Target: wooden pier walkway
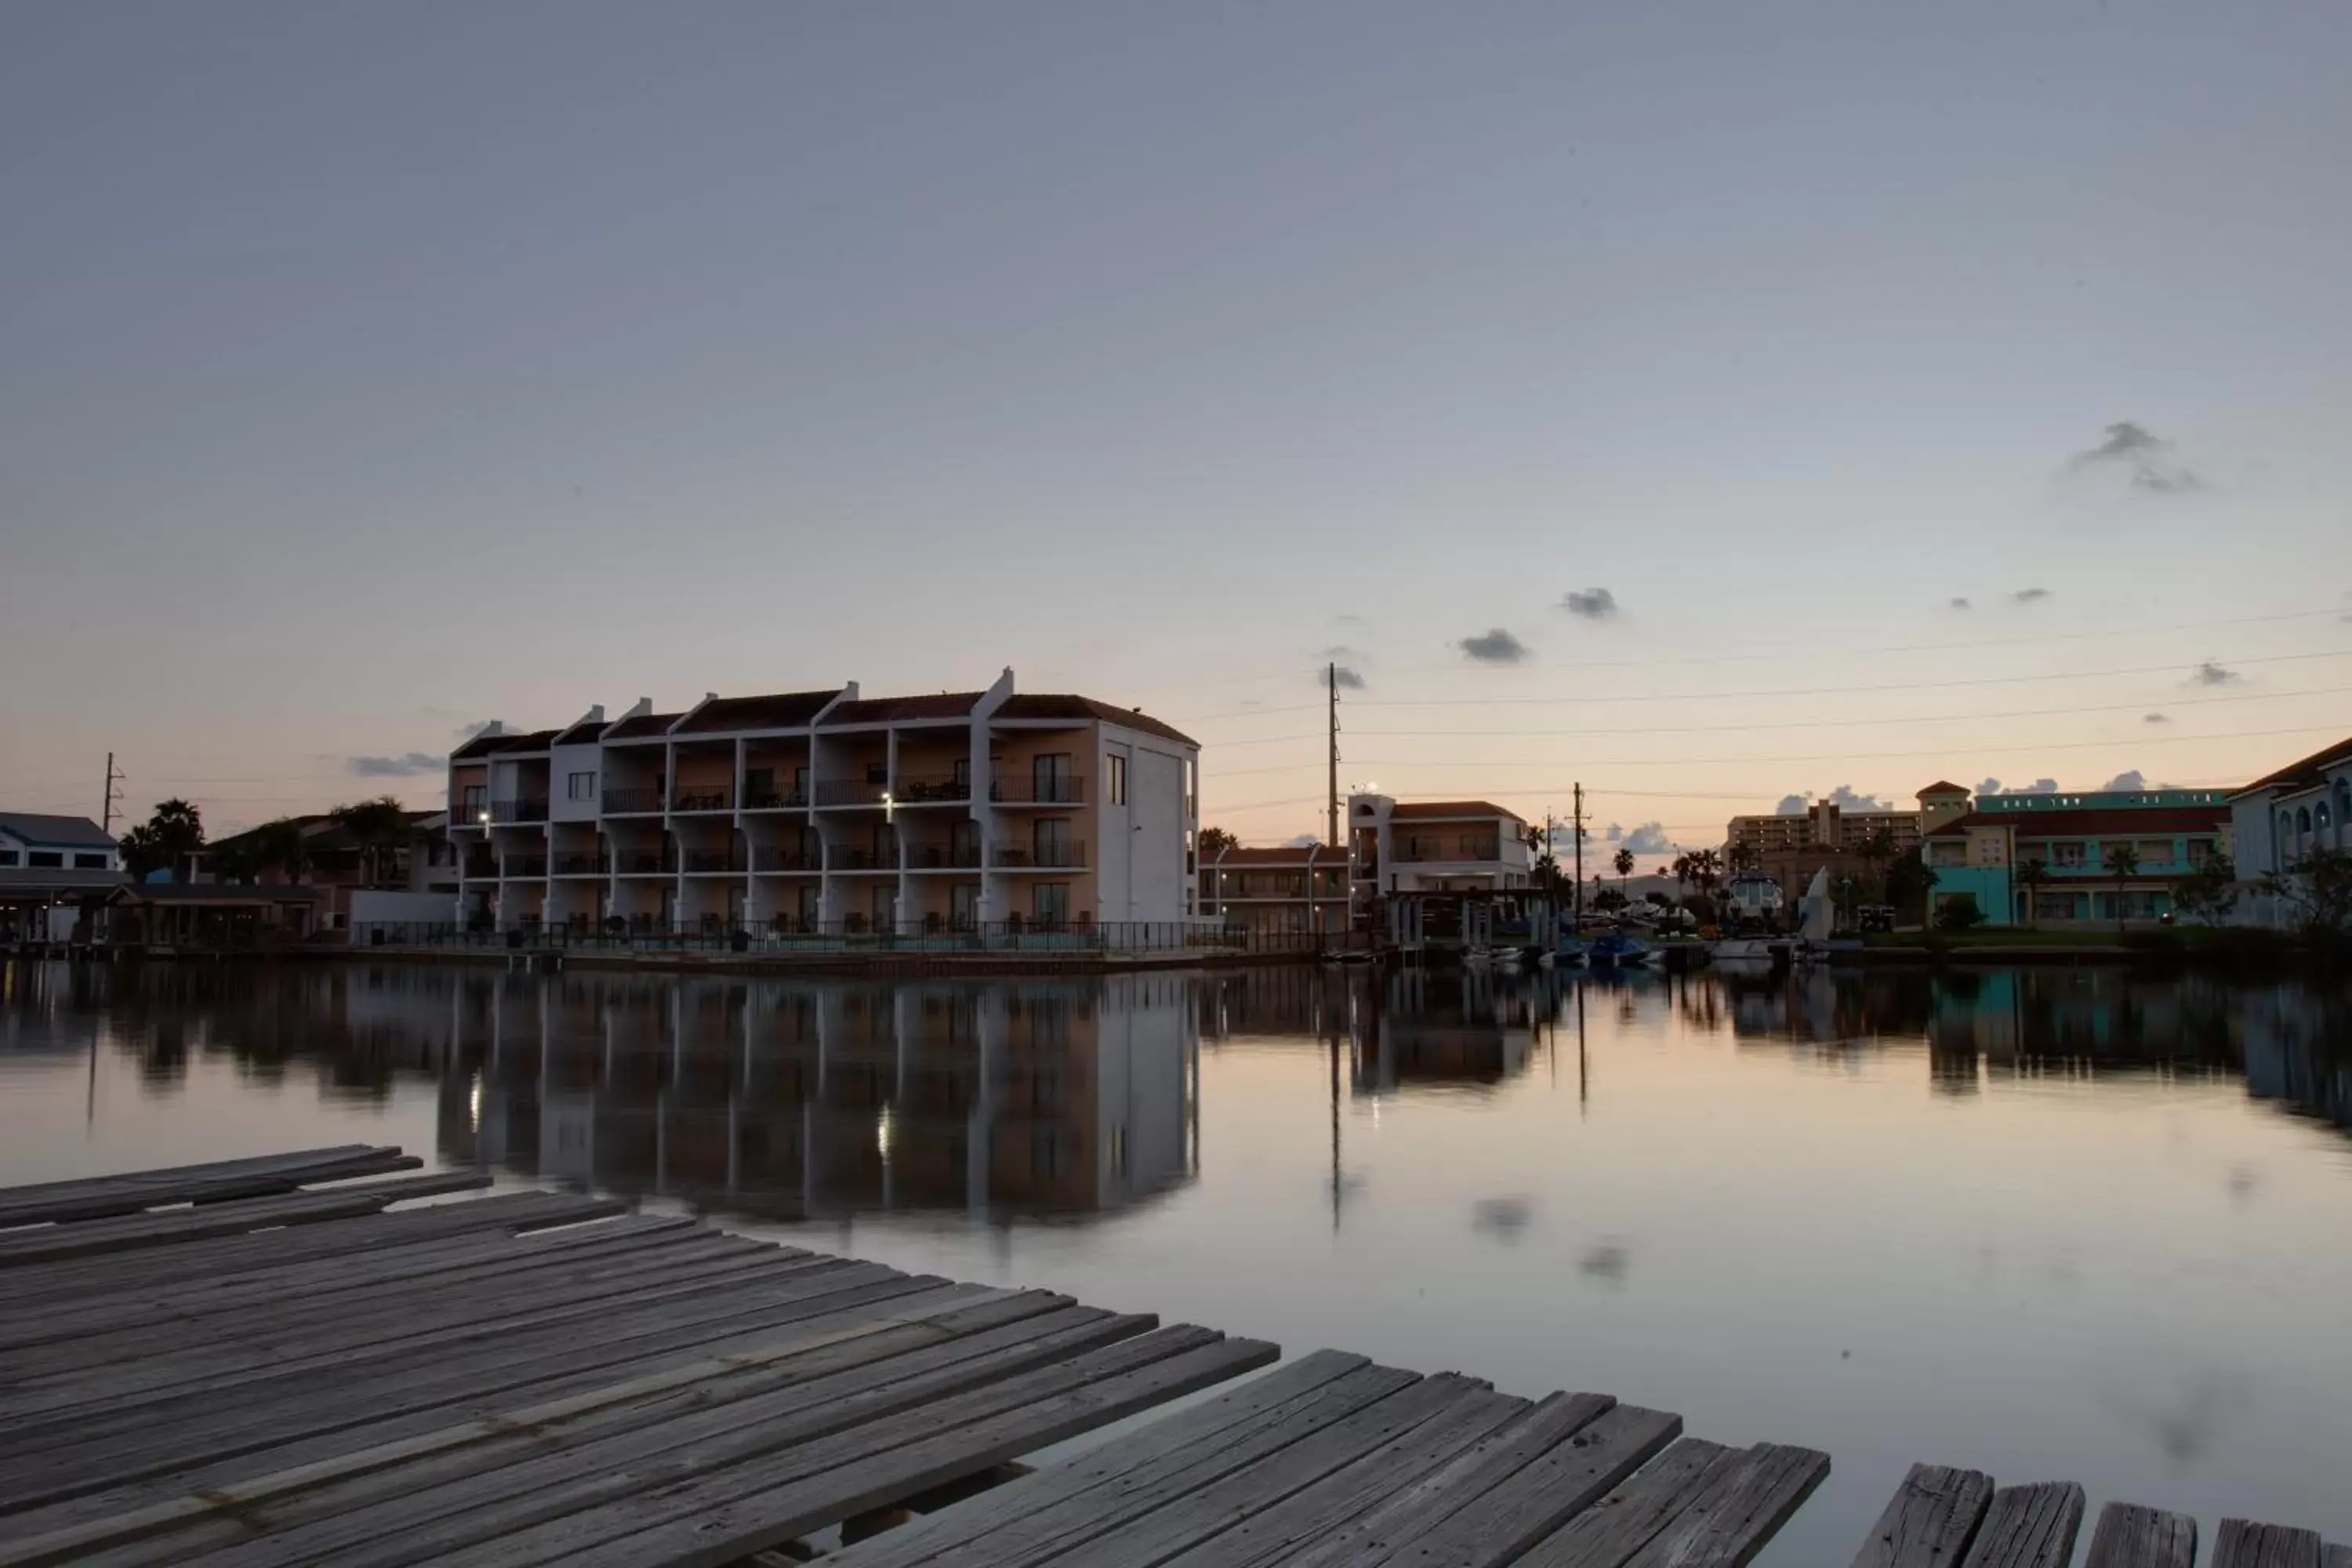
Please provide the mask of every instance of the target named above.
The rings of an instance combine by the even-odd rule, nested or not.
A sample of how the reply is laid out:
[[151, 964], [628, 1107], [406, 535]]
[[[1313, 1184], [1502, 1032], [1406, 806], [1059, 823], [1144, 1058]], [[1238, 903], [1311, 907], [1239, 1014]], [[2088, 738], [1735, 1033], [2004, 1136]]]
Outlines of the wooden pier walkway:
[[[1047, 1291], [982, 1288], [760, 1242], [589, 1196], [530, 1191], [395, 1207], [488, 1187], [477, 1174], [391, 1175], [419, 1163], [391, 1149], [353, 1147], [0, 1191], [0, 1568], [47, 1563], [501, 1567], [779, 1564], [819, 1552], [847, 1568], [1049, 1563], [1066, 1568], [1538, 1564], [1545, 1568], [1738, 1568], [1782, 1526], [1829, 1470], [1826, 1455], [1770, 1443], [1739, 1450], [1682, 1436], [1679, 1417], [1581, 1393], [1528, 1401], [1454, 1373], [1423, 1376], [1322, 1350], [1140, 1424], [1064, 1462], [1024, 1472], [1019, 1458], [1275, 1363], [1275, 1345], [1090, 1308]], [[1982, 1568], [2067, 1563], [2084, 1507], [2080, 1488], [1996, 1489], [1977, 1472], [1918, 1468], [1865, 1542], [1856, 1568]], [[2091, 1543], [2091, 1568], [2190, 1564], [2194, 1522], [2143, 1510], [2108, 1509]], [[2216, 1543], [2215, 1568], [2352, 1568], [2352, 1557], [2306, 1533], [2231, 1524]]]

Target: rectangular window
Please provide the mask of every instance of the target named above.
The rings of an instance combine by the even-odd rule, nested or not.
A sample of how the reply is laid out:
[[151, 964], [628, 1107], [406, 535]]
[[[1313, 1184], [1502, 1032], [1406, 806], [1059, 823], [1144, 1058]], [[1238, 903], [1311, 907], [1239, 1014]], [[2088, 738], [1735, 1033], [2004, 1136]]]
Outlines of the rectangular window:
[[1108, 805], [1121, 805], [1127, 804], [1127, 756], [1112, 753], [1107, 760], [1107, 772], [1105, 783]]
[[73, 864], [76, 868], [101, 870], [109, 868], [110, 858], [104, 853], [76, 853]]
[[26, 862], [28, 867], [39, 868], [62, 868], [64, 862], [62, 852], [35, 850], [27, 852]]
[[1074, 801], [1072, 759], [1070, 753], [1041, 753], [1033, 759], [1034, 800], [1043, 803], [1059, 803]]
[[2049, 861], [2053, 866], [2067, 868], [2080, 868], [2085, 864], [2085, 847], [2081, 841], [2053, 843]]
[[951, 885], [950, 890], [950, 921], [954, 929], [970, 930], [977, 924], [980, 888], [976, 883], [957, 883]]
[[596, 799], [597, 773], [592, 771], [569, 773], [567, 779], [567, 798], [573, 801], [589, 801]]
[[2187, 845], [2187, 863], [2192, 867], [2200, 867], [2208, 863], [2212, 855], [2212, 847], [2207, 840], [2192, 839]]
[[1068, 883], [1048, 882], [1036, 884], [1033, 892], [1033, 912], [1037, 925], [1052, 928], [1066, 924], [1069, 919], [1070, 888]]
[[1034, 846], [1035, 864], [1045, 867], [1073, 866], [1074, 843], [1071, 820], [1066, 818], [1042, 818], [1034, 825]]
[[460, 795], [460, 816], [467, 823], [478, 823], [488, 808], [488, 789], [486, 784], [468, 784], [462, 788]]
[[777, 804], [775, 797], [775, 770], [772, 767], [748, 768], [745, 773], [744, 803], [747, 806], [757, 807]]
[[0, 848], [0, 867], [17, 867], [20, 863], [20, 851], [11, 848]]

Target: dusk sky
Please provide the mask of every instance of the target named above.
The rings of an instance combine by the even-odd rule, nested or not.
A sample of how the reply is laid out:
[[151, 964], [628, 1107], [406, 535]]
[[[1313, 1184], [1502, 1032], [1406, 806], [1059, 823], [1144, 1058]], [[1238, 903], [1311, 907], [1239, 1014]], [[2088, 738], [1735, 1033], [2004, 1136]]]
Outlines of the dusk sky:
[[1905, 803], [1926, 782], [2237, 784], [2352, 730], [2352, 7], [2341, 4], [1684, 5], [1048, 5], [68, 3], [0, 7], [0, 807], [95, 814], [109, 749], [135, 816], [167, 794], [197, 799], [215, 830], [383, 791], [437, 799], [438, 757], [473, 723], [560, 724], [589, 707], [860, 682], [868, 694], [982, 687], [1009, 663], [1021, 685], [1140, 705], [1203, 742], [1204, 819], [1264, 842], [1321, 826], [1323, 662], [1345, 665], [1343, 784], [1566, 812], [1571, 783], [1641, 847], [1720, 842], [1727, 816], [1840, 787]]

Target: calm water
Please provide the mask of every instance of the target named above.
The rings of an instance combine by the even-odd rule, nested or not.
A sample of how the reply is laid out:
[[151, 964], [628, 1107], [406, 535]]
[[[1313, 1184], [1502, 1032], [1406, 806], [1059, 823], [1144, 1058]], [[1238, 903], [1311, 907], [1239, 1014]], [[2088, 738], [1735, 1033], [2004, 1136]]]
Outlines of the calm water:
[[1523, 1394], [1580, 1386], [1682, 1412], [1701, 1436], [1805, 1442], [1833, 1455], [1834, 1474], [1764, 1562], [1844, 1561], [1911, 1459], [1970, 1464], [2006, 1480], [2078, 1478], [2093, 1495], [2305, 1524], [2352, 1539], [2343, 1456], [2352, 1451], [2352, 993], [2071, 971], [1818, 977], [1796, 984], [1366, 981], [1308, 969], [1058, 984], [884, 985], [563, 976], [408, 966], [154, 967], [131, 972], [0, 969], [0, 1181], [19, 1182], [368, 1139], [534, 1181], [570, 1181], [728, 1213], [763, 1233], [966, 1279], [1038, 1286], [1308, 1348], [1334, 1344], [1426, 1371], [1457, 1367]]

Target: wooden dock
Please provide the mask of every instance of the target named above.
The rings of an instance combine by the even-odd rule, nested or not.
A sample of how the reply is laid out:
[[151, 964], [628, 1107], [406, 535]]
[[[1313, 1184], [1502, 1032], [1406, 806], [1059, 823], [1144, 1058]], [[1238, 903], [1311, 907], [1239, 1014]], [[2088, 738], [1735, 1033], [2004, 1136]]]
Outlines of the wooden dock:
[[[687, 1217], [636, 1215], [599, 1197], [530, 1191], [416, 1205], [489, 1185], [483, 1175], [390, 1175], [419, 1163], [392, 1149], [353, 1147], [0, 1191], [0, 1568], [47, 1563], [259, 1565], [772, 1565], [820, 1554], [848, 1568], [1045, 1563], [1071, 1568], [1534, 1564], [1548, 1568], [1738, 1568], [1781, 1527], [1829, 1470], [1824, 1454], [1770, 1443], [1739, 1450], [1682, 1436], [1679, 1417], [1581, 1393], [1524, 1400], [1452, 1373], [1427, 1376], [1322, 1350], [1140, 1424], [1064, 1462], [1024, 1471], [1023, 1457], [1275, 1363], [1275, 1345], [1090, 1308], [1049, 1292], [971, 1286], [734, 1237]], [[1919, 1468], [1865, 1541], [1856, 1568], [1986, 1568], [2067, 1563], [2084, 1508], [2079, 1487], [1995, 1488], [1979, 1473]], [[2147, 1510], [2108, 1509], [2091, 1544], [2091, 1568], [2191, 1563], [2195, 1523]], [[2216, 1544], [2215, 1568], [2352, 1568], [2352, 1557], [2307, 1533], [2231, 1523]]]

